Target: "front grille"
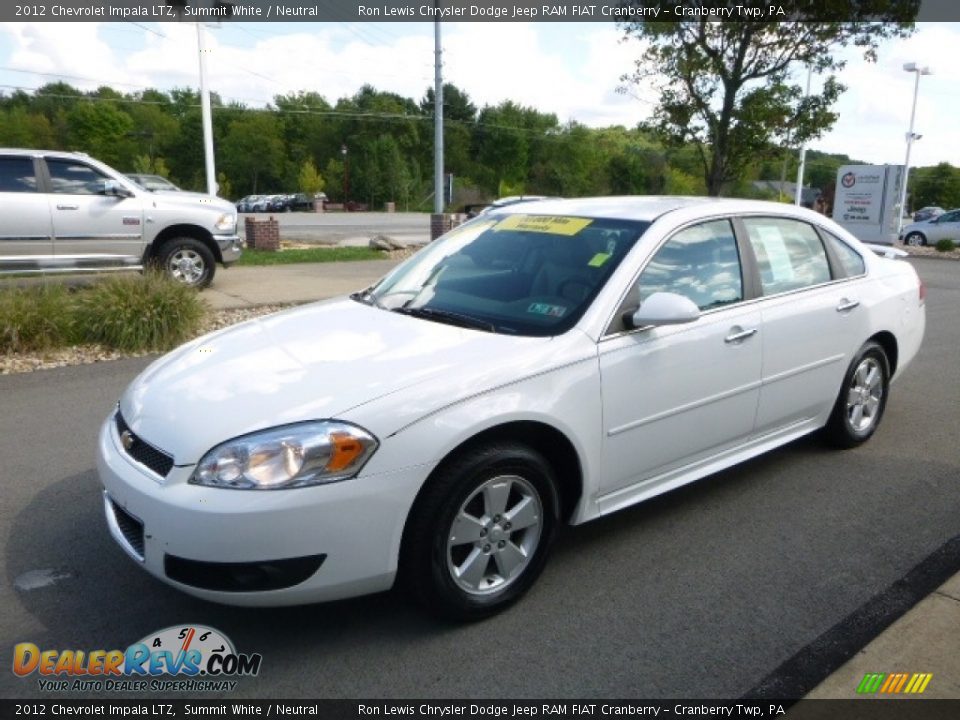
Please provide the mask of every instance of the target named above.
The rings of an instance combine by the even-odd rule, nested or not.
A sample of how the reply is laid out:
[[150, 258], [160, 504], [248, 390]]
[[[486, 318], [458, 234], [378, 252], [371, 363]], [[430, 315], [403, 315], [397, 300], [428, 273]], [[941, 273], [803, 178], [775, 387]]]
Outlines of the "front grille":
[[[149, 469], [161, 477], [166, 477], [173, 466], [174, 460], [170, 455], [156, 448], [140, 438], [132, 432], [118, 410], [115, 417], [117, 431], [121, 438], [121, 443], [125, 451], [133, 460]], [[128, 437], [125, 442], [125, 433]]]
[[[111, 499], [107, 498], [108, 506], [107, 511], [112, 514], [115, 528], [131, 551], [143, 562], [144, 556], [144, 532], [143, 523], [131, 515]], [[118, 542], [122, 539], [118, 537]]]

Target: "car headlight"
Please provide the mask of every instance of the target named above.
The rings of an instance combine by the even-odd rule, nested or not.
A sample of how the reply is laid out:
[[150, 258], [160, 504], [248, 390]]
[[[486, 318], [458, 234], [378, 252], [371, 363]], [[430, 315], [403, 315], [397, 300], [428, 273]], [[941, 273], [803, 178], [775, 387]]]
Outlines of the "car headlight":
[[263, 490], [292, 488], [334, 482], [352, 477], [359, 472], [378, 447], [377, 439], [359, 427], [339, 421], [313, 421], [269, 429], [233, 439], [213, 448], [201, 459], [189, 481], [193, 484], [222, 488]]
[[228, 231], [233, 229], [236, 225], [237, 218], [235, 214], [229, 213], [224, 213], [219, 217], [214, 225], [215, 229], [222, 231]]

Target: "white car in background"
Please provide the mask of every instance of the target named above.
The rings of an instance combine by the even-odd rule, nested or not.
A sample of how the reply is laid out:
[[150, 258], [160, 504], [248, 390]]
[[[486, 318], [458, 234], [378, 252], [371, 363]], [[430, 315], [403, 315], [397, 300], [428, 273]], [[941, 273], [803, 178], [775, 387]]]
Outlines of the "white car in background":
[[960, 245], [960, 209], [955, 209], [929, 219], [909, 224], [902, 229], [899, 240], [904, 244], [911, 246], [923, 246], [927, 245], [934, 246], [941, 240], [946, 239], [952, 240], [956, 245]]
[[193, 341], [152, 364], [130, 385], [101, 429], [98, 458], [107, 521], [114, 539], [144, 570], [202, 599], [241, 605], [282, 605], [328, 600], [384, 590], [398, 581], [433, 610], [457, 618], [475, 618], [500, 610], [524, 593], [542, 570], [558, 525], [582, 523], [645, 500], [819, 430], [840, 448], [858, 445], [872, 436], [882, 418], [891, 385], [918, 352], [925, 326], [924, 287], [908, 262], [876, 256], [832, 221], [811, 211], [775, 203], [701, 198], [604, 198], [533, 202], [492, 211], [437, 240], [366, 291], [247, 322]]

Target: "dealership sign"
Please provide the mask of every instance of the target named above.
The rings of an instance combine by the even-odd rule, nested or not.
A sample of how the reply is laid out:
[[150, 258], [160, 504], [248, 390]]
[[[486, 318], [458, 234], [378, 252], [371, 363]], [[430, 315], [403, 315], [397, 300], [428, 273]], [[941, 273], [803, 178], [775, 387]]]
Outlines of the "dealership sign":
[[834, 204], [833, 219], [861, 240], [871, 242], [893, 243], [896, 234], [899, 187], [902, 167], [898, 166], [880, 165], [844, 165], [838, 171]]

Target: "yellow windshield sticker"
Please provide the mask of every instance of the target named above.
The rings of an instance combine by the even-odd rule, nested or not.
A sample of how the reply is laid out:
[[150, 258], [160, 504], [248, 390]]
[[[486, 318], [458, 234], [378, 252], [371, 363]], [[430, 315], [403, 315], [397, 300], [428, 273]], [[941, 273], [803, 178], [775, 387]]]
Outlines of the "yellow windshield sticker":
[[611, 255], [607, 253], [596, 253], [591, 259], [588, 263], [588, 266], [597, 268], [601, 267], [610, 259]]
[[494, 231], [513, 230], [554, 234], [559, 235], [574, 236], [594, 221], [590, 219], [573, 217], [555, 216], [513, 215], [503, 220], [495, 227]]

